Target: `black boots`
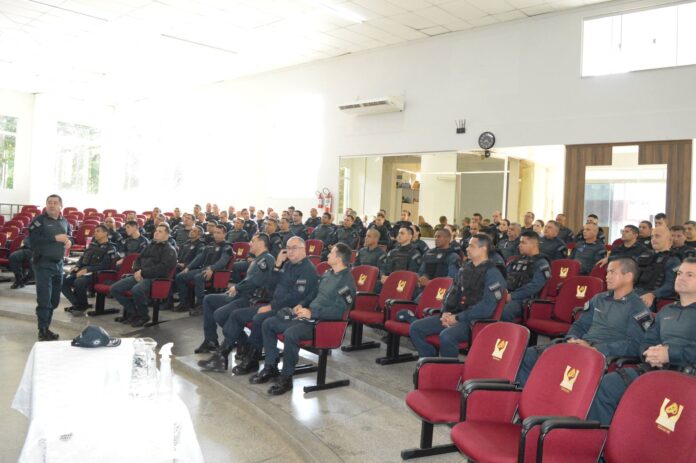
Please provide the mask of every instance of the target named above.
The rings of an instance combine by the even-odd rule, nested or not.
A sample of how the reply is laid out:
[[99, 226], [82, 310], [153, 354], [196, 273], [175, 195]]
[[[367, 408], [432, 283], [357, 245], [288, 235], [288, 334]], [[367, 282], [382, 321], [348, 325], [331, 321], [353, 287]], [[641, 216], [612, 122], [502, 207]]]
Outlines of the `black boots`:
[[208, 359], [199, 361], [198, 364], [202, 369], [202, 371], [211, 371], [222, 372], [227, 370], [229, 361], [229, 355], [232, 349], [226, 346], [221, 348], [216, 352]]
[[38, 336], [38, 340], [41, 341], [53, 341], [58, 340], [59, 336], [59, 335], [51, 331], [47, 328], [43, 328], [45, 329], [39, 329]]
[[217, 340], [213, 342], [213, 341], [204, 340], [200, 346], [194, 350], [194, 353], [198, 354], [203, 353], [208, 353], [217, 351], [219, 347], [219, 342], [218, 344]]
[[262, 370], [249, 378], [249, 382], [253, 384], [260, 384], [265, 383], [279, 376], [279, 372], [276, 366], [266, 364]]
[[242, 362], [233, 368], [232, 371], [235, 375], [245, 375], [257, 371], [259, 367], [259, 361], [261, 357], [261, 353], [262, 349], [249, 345], [246, 354], [243, 359]]
[[280, 395], [292, 390], [293, 386], [293, 380], [292, 376], [287, 376], [281, 375], [273, 386], [269, 387], [268, 394], [273, 395]]

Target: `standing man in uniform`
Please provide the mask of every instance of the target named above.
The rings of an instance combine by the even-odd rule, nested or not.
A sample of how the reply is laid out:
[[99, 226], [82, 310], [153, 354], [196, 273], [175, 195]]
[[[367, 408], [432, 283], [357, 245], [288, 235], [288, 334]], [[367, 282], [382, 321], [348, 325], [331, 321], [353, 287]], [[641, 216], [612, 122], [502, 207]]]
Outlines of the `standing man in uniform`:
[[36, 311], [38, 322], [38, 341], [50, 341], [57, 340], [59, 336], [49, 329], [54, 309], [59, 306], [63, 277], [63, 261], [66, 251], [71, 245], [71, 231], [69, 223], [61, 214], [62, 206], [62, 198], [56, 194], [51, 194], [46, 200], [46, 212], [34, 218], [29, 227], [29, 238], [33, 254], [33, 260], [32, 265], [36, 283], [37, 306]]
[[505, 321], [512, 322], [521, 317], [524, 301], [537, 297], [550, 277], [550, 262], [539, 252], [539, 236], [533, 231], [526, 231], [521, 234], [519, 249], [522, 256], [508, 266], [507, 285], [508, 292], [507, 301], [501, 319]]
[[679, 267], [675, 283], [675, 288], [680, 300], [663, 308], [656, 316], [654, 324], [648, 328], [640, 348], [643, 362], [635, 368], [621, 368], [614, 372], [606, 374], [602, 380], [588, 415], [588, 420], [596, 420], [605, 425], [609, 425], [619, 402], [623, 394], [632, 381], [642, 374], [655, 370], [674, 370], [678, 371], [691, 370], [696, 363], [696, 258], [687, 258]]
[[[436, 357], [436, 349], [426, 341], [427, 336], [439, 333], [441, 344], [440, 353], [442, 357], [457, 357], [459, 353], [459, 343], [470, 339], [470, 323], [477, 319], [489, 318], [500, 300], [506, 287], [506, 282], [501, 272], [492, 261], [488, 260], [488, 254], [493, 248], [492, 240], [488, 235], [480, 233], [471, 237], [467, 251], [468, 260], [464, 263], [443, 302], [442, 312], [440, 316], [431, 316], [412, 322], [409, 331], [410, 338], [417, 349], [420, 357]], [[442, 233], [442, 229], [436, 233]]]
[[[262, 324], [263, 344], [266, 355], [264, 369], [251, 377], [250, 382], [254, 384], [264, 383], [278, 376], [276, 383], [267, 391], [272, 395], [284, 394], [293, 388], [292, 376], [299, 358], [300, 341], [312, 339], [315, 322], [322, 320], [341, 320], [352, 305], [356, 294], [356, 286], [349, 267], [352, 251], [346, 244], [338, 242], [332, 249], [328, 257], [328, 262], [331, 268], [320, 280], [317, 297], [305, 307], [299, 304], [281, 311], [274, 317], [269, 318]], [[277, 366], [279, 354], [276, 335], [281, 333], [284, 335], [283, 365], [282, 371], [278, 372]]]

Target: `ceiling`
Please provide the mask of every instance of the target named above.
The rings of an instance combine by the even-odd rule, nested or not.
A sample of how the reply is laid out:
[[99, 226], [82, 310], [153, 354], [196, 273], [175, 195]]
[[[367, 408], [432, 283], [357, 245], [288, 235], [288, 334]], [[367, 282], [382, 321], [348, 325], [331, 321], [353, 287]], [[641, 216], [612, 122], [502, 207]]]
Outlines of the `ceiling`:
[[203, 0], [0, 0], [0, 88], [32, 93], [51, 92], [111, 103], [141, 99], [164, 92], [226, 80], [294, 65], [498, 23], [601, 2], [605, 0]]

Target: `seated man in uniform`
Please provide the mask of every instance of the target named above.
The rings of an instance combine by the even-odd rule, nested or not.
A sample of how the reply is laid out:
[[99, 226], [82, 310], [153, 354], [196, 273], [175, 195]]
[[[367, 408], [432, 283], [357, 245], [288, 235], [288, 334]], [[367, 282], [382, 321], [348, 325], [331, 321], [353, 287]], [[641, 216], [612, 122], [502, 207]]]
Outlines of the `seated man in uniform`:
[[[126, 256], [132, 254], [140, 254], [146, 248], [149, 243], [148, 239], [140, 233], [140, 229], [136, 221], [129, 221], [125, 223], [125, 228], [127, 236], [124, 241], [121, 250], [121, 255]], [[115, 265], [119, 266], [123, 263], [123, 259], [119, 259]]]
[[396, 222], [393, 226], [391, 230], [391, 238], [396, 240], [396, 235], [398, 234], [398, 230], [403, 227], [410, 227], [413, 225], [411, 219], [411, 212], [405, 209], [401, 211], [400, 220]]
[[605, 257], [598, 262], [598, 266], [605, 266], [608, 262], [621, 256], [627, 256], [635, 259], [647, 249], [637, 240], [639, 231], [638, 227], [631, 225], [626, 225], [622, 230], [621, 244], [612, 246], [611, 253], [608, 257]]
[[[215, 225], [213, 230], [214, 243], [207, 245], [200, 253], [175, 276], [175, 282], [181, 303], [174, 310], [180, 312], [189, 310], [202, 305], [205, 294], [205, 286], [206, 282], [211, 280], [215, 271], [224, 270], [232, 257], [232, 247], [229, 243], [225, 241], [225, 227], [220, 225]], [[194, 307], [190, 306], [188, 282], [193, 281], [195, 298]]]
[[240, 217], [235, 218], [233, 223], [233, 227], [230, 231], [226, 233], [226, 237], [225, 239], [228, 243], [233, 244], [239, 242], [250, 242], [250, 237], [244, 229], [244, 220]]
[[330, 243], [333, 237], [335, 230], [335, 226], [331, 223], [332, 217], [330, 213], [324, 213], [319, 221], [321, 221], [314, 229], [310, 235], [310, 239], [320, 240], [323, 244], [322, 256], [324, 260], [328, 254], [328, 250], [325, 254], [323, 250], [327, 250]]
[[364, 245], [358, 252], [356, 257], [355, 266], [364, 265], [368, 265], [381, 268], [386, 257], [386, 253], [378, 244], [379, 236], [380, 236], [378, 231], [374, 229], [368, 229], [366, 233]]
[[665, 307], [656, 315], [654, 323], [648, 328], [640, 347], [643, 363], [636, 368], [622, 368], [604, 375], [588, 415], [588, 419], [598, 421], [604, 425], [609, 425], [620, 399], [630, 383], [640, 375], [648, 371], [664, 369], [693, 372], [696, 361], [696, 258], [687, 258], [679, 267], [674, 287], [679, 295], [679, 301]]
[[233, 311], [249, 307], [251, 298], [258, 297], [271, 292], [272, 288], [272, 271], [275, 260], [268, 250], [270, 242], [268, 235], [261, 233], [253, 237], [250, 244], [250, 251], [257, 256], [248, 268], [245, 278], [237, 284], [232, 284], [225, 294], [209, 294], [203, 300], [203, 309], [204, 319], [203, 323], [204, 341], [194, 352], [198, 353], [211, 352], [219, 347], [218, 342], [217, 326], [223, 327]]
[[556, 217], [556, 221], [559, 225], [560, 229], [558, 237], [563, 240], [566, 244], [572, 242], [574, 238], [574, 234], [572, 230], [567, 227], [567, 217], [564, 213], [559, 213]]
[[456, 278], [459, 271], [460, 263], [459, 255], [450, 246], [451, 235], [447, 229], [442, 229], [435, 232], [435, 248], [430, 249], [423, 255], [418, 273], [419, 277], [419, 284], [423, 289], [433, 278], [444, 277]]
[[[263, 370], [251, 377], [250, 382], [254, 384], [264, 383], [278, 376], [277, 382], [267, 391], [272, 395], [279, 395], [291, 390], [293, 386], [292, 376], [299, 357], [300, 341], [312, 339], [315, 322], [322, 320], [341, 320], [352, 305], [356, 295], [356, 286], [349, 267], [351, 259], [352, 250], [343, 243], [337, 243], [332, 249], [328, 257], [328, 262], [331, 268], [320, 280], [317, 296], [306, 308], [298, 303], [295, 307], [282, 310], [274, 317], [269, 318], [262, 324], [263, 343], [266, 356]], [[278, 372], [277, 365], [279, 357], [277, 334], [284, 334], [283, 366], [282, 371]]]
[[[276, 259], [272, 275], [274, 295], [270, 303], [259, 307], [254, 306], [233, 311], [223, 327], [224, 340], [220, 349], [209, 359], [198, 363], [204, 370], [222, 371], [227, 369], [229, 354], [233, 346], [237, 345], [237, 353], [243, 355], [242, 362], [231, 370], [236, 375], [242, 375], [257, 371], [263, 346], [262, 325], [265, 320], [277, 314], [279, 310], [286, 307], [305, 306], [316, 297], [318, 285], [318, 277], [315, 267], [306, 257], [305, 241], [298, 237], [292, 237], [288, 242], [288, 249], [282, 251]], [[245, 326], [252, 321], [251, 333], [248, 339], [243, 335]]]
[[524, 302], [537, 297], [550, 277], [550, 265], [548, 261], [539, 251], [539, 236], [533, 231], [526, 231], [521, 234], [519, 249], [521, 256], [508, 266], [507, 285], [508, 292], [507, 301], [501, 319], [504, 321], [513, 322], [522, 316], [522, 309]]
[[[426, 341], [427, 336], [439, 333], [441, 342], [440, 355], [444, 357], [457, 357], [459, 353], [458, 343], [470, 340], [470, 325], [472, 321], [490, 317], [506, 288], [506, 282], [503, 275], [493, 262], [488, 259], [488, 254], [493, 248], [492, 240], [487, 234], [476, 234], [470, 239], [467, 251], [468, 260], [464, 263], [443, 302], [442, 312], [440, 316], [431, 316], [412, 322], [409, 332], [411, 340], [418, 351], [420, 357], [431, 357], [436, 355], [436, 349]], [[442, 233], [442, 229], [436, 233]]]
[[672, 246], [671, 250], [673, 254], [679, 257], [682, 261], [688, 257], [696, 257], [696, 249], [690, 246], [686, 245], [686, 236], [684, 226], [680, 225], [675, 225], [670, 228], [672, 239]]
[[359, 243], [359, 234], [353, 227], [354, 219], [351, 215], [347, 214], [344, 218], [342, 225], [336, 228], [330, 243], [329, 249], [333, 247], [337, 243], [341, 242], [347, 245], [351, 249], [356, 249]]
[[381, 273], [381, 282], [384, 283], [392, 272], [403, 270], [417, 272], [421, 263], [421, 255], [418, 249], [412, 245], [413, 231], [410, 227], [405, 227], [400, 229], [397, 235], [397, 245], [387, 255], [384, 262]]
[[647, 248], [651, 248], [652, 222], [644, 220], [639, 223], [639, 227], [638, 241], [642, 244]]
[[583, 231], [583, 239], [577, 242], [571, 253], [571, 258], [580, 262], [581, 266], [580, 274], [588, 276], [596, 264], [606, 257], [607, 253], [604, 243], [600, 242], [597, 237], [598, 229], [597, 225], [592, 223], [584, 224]]
[[[195, 227], [194, 219], [192, 215], [188, 213], [184, 213], [182, 217], [182, 223], [173, 230], [172, 235], [179, 248], [183, 246], [189, 238], [189, 234], [191, 229]], [[201, 228], [201, 235], [203, 230]]]
[[[378, 244], [383, 245], [390, 247], [391, 245], [390, 231], [388, 226], [386, 224], [384, 213], [380, 212], [376, 216], [374, 222], [368, 227], [376, 230], [379, 234]], [[395, 235], [398, 234], [398, 229]]]
[[[586, 303], [580, 316], [571, 326], [562, 342], [577, 344], [597, 350], [606, 356], [634, 357], [639, 355], [639, 350], [645, 331], [652, 322], [651, 314], [634, 291], [633, 283], [638, 270], [635, 261], [628, 257], [621, 257], [609, 263], [607, 271], [607, 287], [609, 291], [598, 294]], [[521, 386], [525, 384], [533, 367], [541, 354], [551, 344], [534, 346], [527, 349], [516, 380]]]
[[659, 213], [654, 216], [654, 223], [656, 227], [658, 226], [662, 226], [668, 228], [669, 228], [668, 221], [667, 217], [665, 213]]
[[521, 225], [517, 223], [511, 223], [507, 231], [507, 237], [499, 241], [497, 245], [497, 248], [502, 255], [506, 263], [508, 262], [511, 257], [519, 255], [519, 248], [521, 229]]
[[103, 224], [108, 230], [108, 240], [114, 244], [118, 252], [121, 252], [123, 249], [123, 237], [118, 231], [114, 217], [106, 217]]
[[[149, 320], [147, 301], [151, 288], [152, 280], [156, 278], [168, 278], [177, 263], [177, 252], [169, 242], [169, 225], [165, 222], [156, 227], [153, 240], [137, 258], [133, 267], [134, 274], [113, 284], [110, 289], [110, 293], [123, 307], [123, 315], [116, 320], [137, 327], [144, 326]], [[125, 296], [126, 291], [131, 291], [132, 297]]]
[[286, 217], [280, 218], [280, 228], [278, 233], [282, 240], [282, 247], [285, 248], [289, 239], [293, 236], [292, 232], [290, 228], [290, 220]]
[[409, 227], [413, 230], [413, 236], [412, 243], [419, 251], [423, 255], [430, 249], [428, 245], [425, 241], [421, 239], [420, 234], [420, 226], [413, 224]]
[[686, 236], [686, 245], [696, 248], [696, 221], [688, 221], [684, 223], [684, 229]]
[[321, 218], [319, 217], [318, 216], [318, 212], [316, 208], [311, 208], [310, 211], [310, 216], [305, 222], [305, 226], [309, 228], [310, 227], [314, 228], [318, 227], [321, 222]]
[[674, 289], [675, 273], [680, 263], [679, 257], [671, 253], [671, 247], [672, 243], [671, 234], [666, 227], [659, 226], [652, 229], [651, 248], [646, 250], [637, 258], [639, 269], [636, 286], [636, 290], [647, 307], [654, 308], [656, 301], [660, 299], [674, 297]]
[[293, 223], [291, 224], [290, 228], [294, 236], [298, 236], [304, 240], [308, 239], [307, 231], [306, 226], [302, 223], [303, 213], [299, 210], [294, 210], [292, 218]]
[[244, 219], [244, 223], [243, 227], [249, 237], [253, 237], [258, 231], [258, 226], [256, 222], [250, 218], [250, 212], [246, 209], [242, 209], [241, 214], [242, 218]]
[[97, 226], [94, 231], [94, 239], [73, 268], [68, 276], [64, 278], [62, 286], [62, 293], [73, 306], [65, 309], [75, 315], [83, 315], [88, 307], [87, 292], [94, 280], [93, 273], [103, 270], [110, 270], [118, 257], [116, 245], [108, 240], [109, 230], [104, 224]]
[[10, 254], [9, 259], [9, 269], [14, 275], [14, 281], [10, 288], [13, 289], [18, 289], [23, 287], [33, 281], [34, 277], [31, 265], [32, 253], [28, 237], [25, 237], [19, 249]]
[[550, 219], [545, 225], [543, 231], [543, 236], [540, 242], [540, 251], [550, 262], [559, 259], [564, 259], [568, 257], [566, 244], [559, 236], [560, 228], [558, 223]]

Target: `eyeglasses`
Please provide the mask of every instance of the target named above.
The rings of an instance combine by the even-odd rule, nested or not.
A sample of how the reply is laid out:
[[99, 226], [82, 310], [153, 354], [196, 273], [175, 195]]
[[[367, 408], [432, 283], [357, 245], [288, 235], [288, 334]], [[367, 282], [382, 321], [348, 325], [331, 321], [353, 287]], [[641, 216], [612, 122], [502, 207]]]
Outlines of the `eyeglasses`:
[[304, 247], [302, 246], [293, 246], [291, 247], [287, 247], [287, 250], [291, 250], [294, 251], [302, 249], [304, 249]]

